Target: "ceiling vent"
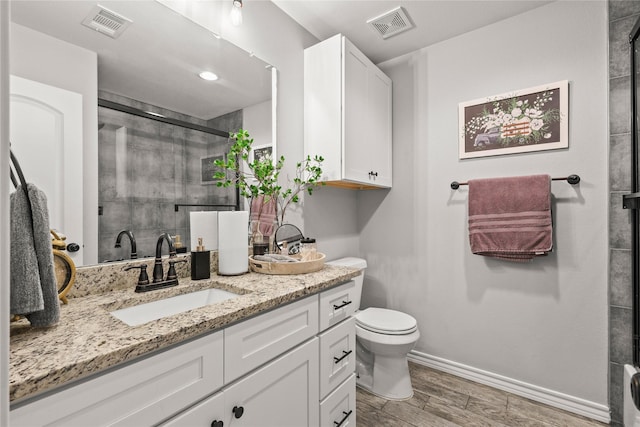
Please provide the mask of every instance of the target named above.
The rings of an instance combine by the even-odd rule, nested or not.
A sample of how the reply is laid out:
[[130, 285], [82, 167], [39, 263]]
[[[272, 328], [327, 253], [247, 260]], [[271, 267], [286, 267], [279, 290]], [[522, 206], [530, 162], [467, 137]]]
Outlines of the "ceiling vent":
[[124, 31], [132, 22], [131, 20], [108, 9], [107, 9], [100, 5], [96, 5], [91, 11], [89, 15], [83, 20], [82, 24], [90, 28], [115, 39], [121, 35]]
[[415, 27], [413, 23], [406, 12], [403, 7], [398, 7], [377, 17], [368, 20], [367, 23], [375, 32], [381, 35], [383, 39], [386, 39]]

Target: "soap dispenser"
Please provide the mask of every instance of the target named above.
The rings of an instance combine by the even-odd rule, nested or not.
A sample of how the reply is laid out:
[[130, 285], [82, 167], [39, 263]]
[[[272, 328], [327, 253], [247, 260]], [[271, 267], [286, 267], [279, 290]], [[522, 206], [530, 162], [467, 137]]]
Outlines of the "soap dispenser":
[[191, 280], [197, 280], [206, 279], [210, 278], [210, 251], [204, 249], [203, 240], [200, 236], [198, 239], [198, 245], [196, 246], [196, 250], [191, 252]]

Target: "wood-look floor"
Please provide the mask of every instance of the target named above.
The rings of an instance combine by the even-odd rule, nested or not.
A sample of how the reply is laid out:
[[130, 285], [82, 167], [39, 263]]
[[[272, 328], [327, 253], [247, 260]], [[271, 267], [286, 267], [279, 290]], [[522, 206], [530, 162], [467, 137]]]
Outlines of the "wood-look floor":
[[581, 427], [601, 427], [605, 424], [592, 420], [490, 387], [416, 364], [409, 363], [415, 396], [407, 401], [389, 401], [357, 388], [357, 427], [378, 427], [382, 426], [405, 427], [423, 427], [490, 426], [505, 427], [528, 426]]

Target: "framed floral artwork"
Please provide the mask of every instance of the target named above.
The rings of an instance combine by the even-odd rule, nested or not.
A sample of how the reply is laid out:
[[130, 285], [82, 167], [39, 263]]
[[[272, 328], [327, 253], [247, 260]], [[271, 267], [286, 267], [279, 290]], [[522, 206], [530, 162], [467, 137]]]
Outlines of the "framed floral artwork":
[[561, 81], [466, 102], [459, 103], [459, 158], [463, 159], [508, 154], [557, 149], [568, 148], [568, 80]]

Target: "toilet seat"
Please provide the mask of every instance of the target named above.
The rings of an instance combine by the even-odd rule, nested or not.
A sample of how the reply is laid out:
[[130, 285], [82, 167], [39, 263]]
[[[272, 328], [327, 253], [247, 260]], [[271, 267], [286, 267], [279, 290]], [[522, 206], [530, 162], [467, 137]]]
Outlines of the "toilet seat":
[[415, 318], [403, 312], [381, 308], [368, 308], [355, 314], [356, 325], [363, 329], [375, 333], [387, 335], [407, 335], [417, 331], [417, 322]]

